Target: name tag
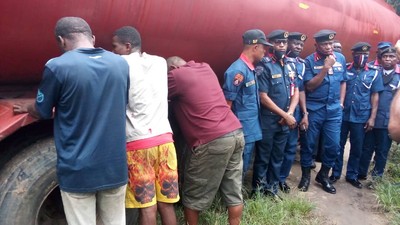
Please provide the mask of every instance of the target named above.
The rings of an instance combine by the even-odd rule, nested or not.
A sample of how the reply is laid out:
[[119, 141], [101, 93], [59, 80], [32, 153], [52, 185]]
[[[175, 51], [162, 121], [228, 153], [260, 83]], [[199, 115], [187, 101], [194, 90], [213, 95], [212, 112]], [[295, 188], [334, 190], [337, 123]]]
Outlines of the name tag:
[[354, 74], [355, 73], [347, 72], [348, 75], [353, 76]]
[[313, 66], [315, 67], [313, 68], [318, 70], [323, 68], [323, 66]]
[[246, 88], [247, 87], [251, 86], [255, 84], [255, 80], [251, 80], [253, 81], [250, 81], [246, 83], [245, 84]]
[[273, 77], [271, 78], [275, 78], [273, 79], [278, 78], [282, 77], [282, 75], [280, 74], [275, 74], [271, 76]]

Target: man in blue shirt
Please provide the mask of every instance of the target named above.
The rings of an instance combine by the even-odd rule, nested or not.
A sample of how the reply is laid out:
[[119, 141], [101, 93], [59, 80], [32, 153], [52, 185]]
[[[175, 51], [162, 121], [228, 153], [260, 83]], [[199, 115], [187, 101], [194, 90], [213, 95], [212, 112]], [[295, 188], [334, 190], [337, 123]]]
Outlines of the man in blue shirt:
[[262, 138], [259, 115], [260, 105], [258, 91], [258, 83], [257, 78], [255, 75], [255, 65], [265, 56], [265, 46], [272, 46], [266, 40], [265, 34], [260, 30], [256, 29], [252, 29], [245, 32], [242, 36], [244, 47], [239, 59], [234, 62], [227, 70], [224, 75], [225, 80], [223, 86], [223, 91], [228, 104], [241, 123], [242, 124], [245, 141], [245, 146], [243, 152], [243, 178], [249, 168], [253, 151], [255, 146], [255, 142]]
[[381, 68], [381, 62], [382, 64], [381, 56], [381, 52], [385, 49], [393, 46], [392, 42], [382, 41], [377, 44], [376, 59], [368, 63], [369, 65], [373, 65]]
[[373, 153], [375, 153], [375, 165], [371, 173], [373, 178], [383, 177], [383, 175], [387, 160], [388, 153], [392, 144], [392, 140], [388, 131], [388, 126], [390, 115], [390, 106], [394, 97], [400, 86], [400, 68], [398, 64], [399, 60], [396, 51], [392, 46], [381, 51], [382, 74], [381, 72], [384, 90], [379, 93], [379, 102], [375, 121], [374, 128], [366, 134], [358, 171], [358, 179], [365, 180], [367, 176], [369, 166]]
[[346, 94], [344, 103], [343, 116], [340, 141], [341, 148], [340, 155], [336, 160], [330, 180], [335, 183], [340, 178], [342, 170], [344, 149], [349, 132], [351, 147], [347, 166], [346, 181], [358, 188], [362, 188], [362, 184], [358, 180], [358, 168], [363, 146], [364, 138], [366, 131], [370, 131], [374, 126], [379, 97], [379, 92], [383, 90], [382, 78], [379, 71], [379, 67], [367, 64], [368, 60], [369, 52], [371, 45], [365, 42], [357, 42], [352, 48], [353, 62], [347, 68], [347, 75]]
[[305, 70], [304, 81], [306, 92], [306, 101], [309, 123], [309, 128], [306, 133], [307, 141], [304, 151], [302, 155], [303, 167], [312, 167], [312, 154], [320, 134], [325, 142], [319, 144], [323, 144], [324, 149], [321, 168], [316, 177], [316, 181], [321, 184], [324, 190], [329, 193], [335, 194], [337, 189], [330, 183], [328, 175], [330, 168], [332, 168], [337, 157], [340, 151], [340, 133], [337, 129], [341, 126], [342, 114], [342, 104], [344, 100], [346, 85], [346, 62], [345, 58], [341, 53], [333, 52], [333, 42], [336, 32], [329, 30], [321, 30], [314, 35], [316, 52], [308, 56], [305, 60]]
[[36, 102], [14, 106], [14, 112], [19, 113], [28, 112], [34, 116], [43, 119], [50, 119], [54, 116], [54, 136], [57, 154], [57, 175], [62, 197], [64, 209], [68, 224], [81, 225], [96, 224], [96, 211], [99, 212], [99, 217], [105, 225], [125, 225], [125, 195], [127, 179], [127, 171], [125, 144], [125, 111], [127, 102], [129, 85], [129, 77], [128, 64], [119, 56], [100, 48], [94, 48], [94, 37], [88, 24], [83, 19], [76, 17], [63, 17], [57, 23], [55, 29], [55, 35], [59, 45], [64, 54], [47, 62], [43, 74], [43, 78], [39, 87]]
[[[280, 181], [279, 186], [281, 190], [286, 193], [290, 191], [290, 187], [286, 182], [286, 178], [288, 177], [294, 161], [299, 138], [299, 128], [302, 132], [308, 128], [308, 118], [306, 106], [305, 101], [305, 95], [303, 81], [304, 72], [305, 68], [304, 63], [304, 59], [300, 58], [299, 56], [302, 51], [304, 47], [304, 43], [308, 37], [304, 34], [299, 32], [290, 32], [288, 38], [288, 49], [286, 53], [287, 57], [295, 59], [297, 83], [299, 90], [299, 103], [295, 109], [294, 116], [296, 120], [299, 125], [299, 127], [291, 130], [285, 147], [284, 156], [281, 168], [280, 175]], [[304, 138], [300, 139], [304, 141]]]
[[288, 32], [283, 30], [273, 30], [267, 37], [269, 42], [273, 43], [269, 56], [262, 59], [256, 69], [260, 84], [259, 89], [261, 106], [261, 117], [262, 139], [257, 144], [253, 170], [253, 179], [252, 184], [253, 192], [258, 191], [264, 194], [274, 196], [277, 194], [280, 175], [280, 171], [284, 155], [284, 150], [289, 133], [289, 128], [294, 129], [298, 126], [293, 114], [298, 102], [298, 88], [296, 84], [296, 76], [295, 59], [286, 57]]

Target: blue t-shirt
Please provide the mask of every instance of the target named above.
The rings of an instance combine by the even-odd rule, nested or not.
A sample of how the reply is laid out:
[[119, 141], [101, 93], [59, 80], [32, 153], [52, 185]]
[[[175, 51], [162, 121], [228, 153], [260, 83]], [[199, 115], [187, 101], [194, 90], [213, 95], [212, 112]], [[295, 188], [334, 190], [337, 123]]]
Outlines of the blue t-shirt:
[[77, 49], [67, 52], [62, 55], [47, 62], [39, 88], [36, 101], [36, 108], [43, 119], [52, 118], [54, 106], [54, 135], [57, 154], [57, 175], [61, 190], [68, 192], [91, 192], [118, 187], [127, 183], [127, 173], [125, 127], [125, 111], [128, 98], [129, 82], [129, 76], [128, 65], [123, 58], [100, 48], [93, 49]]

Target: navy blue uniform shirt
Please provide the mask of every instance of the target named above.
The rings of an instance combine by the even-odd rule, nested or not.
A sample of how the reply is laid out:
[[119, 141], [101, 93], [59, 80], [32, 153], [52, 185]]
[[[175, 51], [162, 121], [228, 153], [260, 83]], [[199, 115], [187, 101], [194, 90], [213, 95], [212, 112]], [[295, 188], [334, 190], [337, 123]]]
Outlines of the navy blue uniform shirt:
[[[283, 65], [278, 61], [276, 61], [272, 58], [268, 57], [264, 57], [259, 63], [256, 69], [260, 84], [259, 87], [259, 91], [266, 93], [271, 100], [280, 108], [284, 111], [288, 110], [290, 103], [291, 96], [291, 92], [297, 87], [296, 82], [296, 74], [295, 59], [287, 57], [283, 59]], [[281, 117], [270, 111], [268, 108], [262, 107], [261, 112], [262, 117], [261, 121], [261, 125], [262, 129], [280, 129], [281, 125], [277, 124]], [[289, 129], [286, 125], [284, 129]], [[263, 116], [267, 116], [268, 120]]]
[[366, 123], [370, 117], [371, 111], [371, 94], [382, 91], [383, 87], [382, 79], [379, 71], [379, 67], [371, 65], [367, 65], [359, 71], [351, 64], [347, 69], [346, 95], [345, 96], [343, 115], [343, 121], [346, 121], [356, 123]]

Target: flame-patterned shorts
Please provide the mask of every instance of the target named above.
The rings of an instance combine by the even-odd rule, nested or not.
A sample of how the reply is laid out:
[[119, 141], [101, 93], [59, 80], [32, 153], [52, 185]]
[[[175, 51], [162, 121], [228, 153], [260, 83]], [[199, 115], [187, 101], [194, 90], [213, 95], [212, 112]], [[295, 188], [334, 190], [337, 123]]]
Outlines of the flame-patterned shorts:
[[127, 187], [126, 200], [126, 208], [143, 208], [155, 205], [157, 201], [167, 203], [174, 203], [179, 201], [178, 177], [176, 153], [174, 144], [171, 142], [154, 147], [146, 149], [127, 151], [128, 172], [129, 179]]

